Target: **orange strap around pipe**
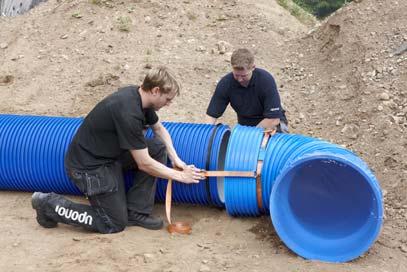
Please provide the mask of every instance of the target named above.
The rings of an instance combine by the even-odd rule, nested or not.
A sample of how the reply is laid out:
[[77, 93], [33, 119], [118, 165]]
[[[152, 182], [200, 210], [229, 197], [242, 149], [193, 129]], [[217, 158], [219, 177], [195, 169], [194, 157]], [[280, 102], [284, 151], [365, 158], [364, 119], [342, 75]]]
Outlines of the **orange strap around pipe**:
[[256, 172], [252, 171], [204, 171], [203, 173], [205, 177], [248, 177], [255, 178], [256, 176]]
[[[209, 177], [243, 177], [256, 178], [256, 184], [257, 202], [260, 210], [263, 210], [262, 199], [262, 195], [261, 172], [263, 164], [263, 161], [259, 160], [257, 166], [256, 172], [250, 171], [203, 171], [204, 176]], [[172, 187], [172, 181], [170, 178], [167, 183], [166, 196], [165, 202], [166, 210], [166, 215], [168, 223], [167, 228], [168, 232], [172, 233], [191, 234], [192, 228], [189, 223], [185, 222], [176, 222], [172, 223], [171, 218]], [[264, 135], [261, 146], [262, 149], [266, 148], [269, 138], [277, 131], [273, 130], [265, 130]]]
[[[262, 213], [263, 212], [264, 212], [263, 202], [262, 191], [261, 174], [263, 165], [263, 161], [259, 159], [257, 164], [256, 171], [256, 187], [257, 201], [258, 207]], [[265, 149], [270, 138], [272, 136], [276, 133], [276, 132], [275, 128], [274, 130], [265, 130], [261, 145], [261, 149]]]

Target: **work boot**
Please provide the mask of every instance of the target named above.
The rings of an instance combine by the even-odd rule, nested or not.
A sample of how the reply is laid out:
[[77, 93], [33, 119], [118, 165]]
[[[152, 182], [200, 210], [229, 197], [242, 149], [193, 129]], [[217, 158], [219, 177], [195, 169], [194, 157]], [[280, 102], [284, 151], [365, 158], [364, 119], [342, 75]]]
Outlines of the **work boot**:
[[144, 228], [154, 230], [158, 230], [162, 228], [163, 226], [163, 222], [160, 218], [145, 214], [136, 212], [134, 211], [129, 211], [128, 214], [128, 226], [140, 226]]
[[33, 209], [35, 209], [37, 214], [36, 219], [37, 221], [42, 227], [47, 228], [53, 228], [57, 227], [57, 222], [53, 220], [49, 217], [46, 215], [45, 208], [45, 204], [49, 198], [50, 194], [46, 193], [36, 192], [32, 195], [32, 201], [31, 201]]

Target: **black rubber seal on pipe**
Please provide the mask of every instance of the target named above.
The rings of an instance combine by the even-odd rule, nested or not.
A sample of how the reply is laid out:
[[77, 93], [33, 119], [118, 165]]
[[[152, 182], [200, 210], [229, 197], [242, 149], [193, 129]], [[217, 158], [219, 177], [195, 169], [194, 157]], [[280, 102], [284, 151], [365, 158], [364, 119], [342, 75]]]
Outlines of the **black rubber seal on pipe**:
[[[211, 156], [212, 147], [216, 133], [221, 124], [220, 123], [216, 125], [215, 126], [210, 137], [208, 145], [206, 162], [205, 169], [205, 170], [209, 170], [209, 168]], [[207, 177], [206, 183], [205, 181], [206, 187], [207, 199], [209, 203], [209, 205], [214, 205], [211, 194], [210, 187], [209, 178], [211, 177]]]

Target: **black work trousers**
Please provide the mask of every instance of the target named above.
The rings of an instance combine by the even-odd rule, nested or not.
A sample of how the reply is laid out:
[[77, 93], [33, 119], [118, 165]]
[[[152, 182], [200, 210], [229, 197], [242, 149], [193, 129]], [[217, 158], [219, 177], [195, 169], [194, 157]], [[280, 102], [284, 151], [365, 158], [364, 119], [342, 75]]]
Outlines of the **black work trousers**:
[[[154, 205], [156, 186], [156, 178], [149, 175], [143, 171], [139, 170], [130, 152], [126, 152], [120, 159], [113, 164], [109, 165], [105, 165], [97, 169], [90, 171], [81, 171], [74, 169], [67, 169], [68, 175], [77, 186], [89, 199], [90, 205], [81, 204], [73, 202], [58, 194], [51, 194], [44, 208], [47, 216], [58, 222], [73, 225], [80, 226], [93, 231], [103, 233], [113, 233], [123, 231], [128, 222], [128, 210], [139, 212], [147, 215], [151, 213]], [[150, 156], [154, 159], [164, 164], [166, 163], [167, 157], [165, 145], [154, 137], [153, 139], [146, 139]], [[123, 171], [131, 169], [136, 170], [133, 185], [126, 194], [123, 175]]]

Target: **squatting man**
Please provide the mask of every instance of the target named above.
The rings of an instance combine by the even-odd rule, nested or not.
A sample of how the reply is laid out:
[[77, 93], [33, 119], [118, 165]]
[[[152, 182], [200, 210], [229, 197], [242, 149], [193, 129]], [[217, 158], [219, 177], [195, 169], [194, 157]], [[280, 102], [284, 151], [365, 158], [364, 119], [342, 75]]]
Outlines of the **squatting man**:
[[238, 124], [248, 126], [256, 126], [268, 129], [275, 129], [279, 132], [288, 133], [288, 124], [285, 112], [281, 105], [280, 98], [275, 81], [272, 75], [264, 69], [256, 68], [254, 56], [252, 52], [245, 48], [241, 48], [234, 51], [231, 56], [231, 61], [232, 71], [224, 76], [217, 85], [207, 109], [207, 123], [215, 124], [220, 116], [221, 117], [229, 104], [237, 114]]
[[[122, 88], [105, 98], [94, 107], [86, 117], [75, 135], [68, 149], [65, 159], [66, 172], [72, 181], [89, 200], [90, 205], [75, 203], [59, 194], [35, 192], [32, 196], [32, 205], [36, 212], [37, 223], [46, 228], [52, 228], [61, 223], [77, 226], [99, 233], [116, 233], [124, 230], [126, 226], [139, 226], [149, 229], [161, 229], [164, 221], [151, 215], [154, 203], [156, 187], [156, 177], [175, 180], [185, 183], [196, 183], [205, 178], [201, 170], [192, 165], [188, 165], [180, 159], [175, 150], [169, 133], [161, 123], [156, 113], [161, 108], [169, 105], [175, 96], [179, 95], [180, 88], [174, 76], [164, 66], [149, 71], [140, 86], [130, 86]], [[123, 174], [123, 170], [135, 169], [135, 175], [133, 185], [126, 194]], [[153, 139], [145, 139], [143, 131], [146, 127], [150, 127], [155, 135]], [[166, 166], [167, 156], [169, 157], [175, 170]]]

